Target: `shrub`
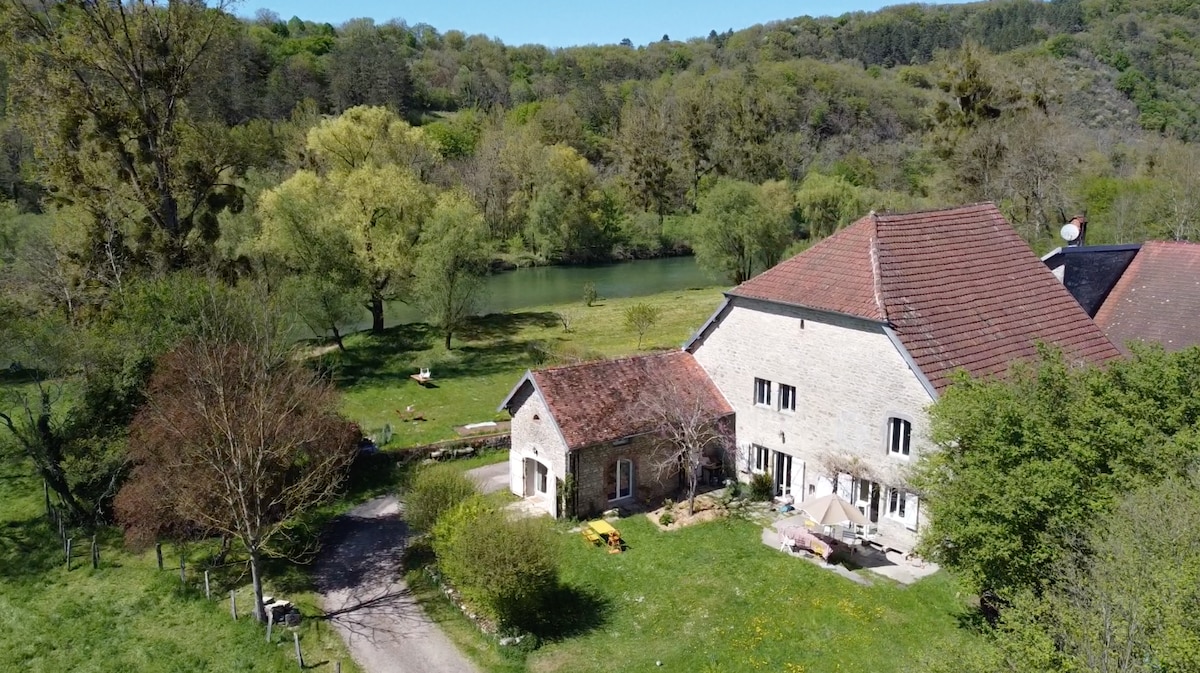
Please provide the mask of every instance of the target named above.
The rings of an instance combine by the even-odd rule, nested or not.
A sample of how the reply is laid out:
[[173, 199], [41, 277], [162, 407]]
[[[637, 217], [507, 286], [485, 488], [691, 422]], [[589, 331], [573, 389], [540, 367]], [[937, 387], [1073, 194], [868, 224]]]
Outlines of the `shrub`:
[[749, 489], [750, 491], [750, 499], [758, 501], [767, 501], [772, 498], [774, 490], [774, 483], [771, 475], [767, 473], [758, 473], [751, 477]]
[[438, 519], [444, 513], [477, 493], [475, 485], [460, 471], [448, 465], [432, 465], [419, 470], [413, 478], [405, 496], [406, 519], [411, 527], [419, 531], [432, 532]]
[[598, 296], [596, 287], [594, 283], [589, 281], [584, 284], [583, 289], [583, 299], [586, 306], [591, 307], [597, 300]]
[[665, 526], [670, 526], [675, 520], [672, 511], [668, 510], [661, 513], [658, 520], [660, 525]]
[[550, 598], [558, 586], [558, 541], [547, 520], [538, 518], [511, 519], [505, 512], [492, 509], [479, 498], [471, 498], [445, 514], [435, 527], [434, 550], [442, 574], [476, 610], [497, 622], [500, 628], [534, 632], [550, 621]]

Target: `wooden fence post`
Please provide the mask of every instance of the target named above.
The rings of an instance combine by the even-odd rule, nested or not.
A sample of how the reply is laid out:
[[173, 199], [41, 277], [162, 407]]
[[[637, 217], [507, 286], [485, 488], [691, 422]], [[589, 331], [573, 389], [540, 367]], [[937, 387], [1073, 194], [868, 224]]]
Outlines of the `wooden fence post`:
[[156, 556], [158, 569], [161, 571], [164, 568], [162, 550], [162, 546], [161, 542], [156, 542], [155, 549]]
[[272, 639], [273, 621], [273, 610], [268, 610], [267, 618], [266, 639], [267, 642], [270, 643]]
[[210, 577], [209, 570], [206, 569], [204, 572], [204, 583], [206, 600], [211, 600]]
[[93, 569], [98, 569], [99, 561], [99, 553], [96, 535], [93, 535], [91, 542], [91, 557]]
[[69, 537], [66, 541], [65, 546], [66, 566], [68, 571], [72, 570], [71, 565], [72, 547], [73, 539]]
[[180, 555], [180, 566], [179, 564], [180, 572], [181, 584], [186, 585], [185, 559], [185, 558], [182, 552]]
[[300, 646], [298, 632], [293, 632], [295, 651], [298, 663], [300, 669], [304, 669], [304, 662]]
[[339, 660], [335, 662], [334, 672], [337, 673], [341, 673], [341, 664], [340, 660]]
[[44, 494], [44, 500], [47, 516], [53, 519], [53, 508], [50, 497], [50, 491], [47, 480], [43, 480]]
[[229, 593], [230, 593], [230, 605], [231, 615], [233, 620], [237, 620], [236, 595], [236, 590], [231, 589]]

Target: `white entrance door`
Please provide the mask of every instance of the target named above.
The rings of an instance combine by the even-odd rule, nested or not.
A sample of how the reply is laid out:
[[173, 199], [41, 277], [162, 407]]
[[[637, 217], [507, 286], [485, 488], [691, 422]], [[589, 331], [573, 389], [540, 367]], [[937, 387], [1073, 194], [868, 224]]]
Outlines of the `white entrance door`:
[[791, 455], [780, 452], [775, 452], [774, 458], [773, 473], [775, 485], [775, 496], [791, 495], [792, 491], [792, 478], [793, 458]]

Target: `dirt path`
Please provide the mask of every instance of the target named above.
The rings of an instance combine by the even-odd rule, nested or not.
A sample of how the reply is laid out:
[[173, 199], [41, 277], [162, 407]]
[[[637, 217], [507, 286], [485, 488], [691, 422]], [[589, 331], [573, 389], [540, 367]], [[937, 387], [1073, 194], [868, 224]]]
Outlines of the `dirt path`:
[[439, 628], [428, 619], [409, 593], [399, 571], [399, 565], [407, 540], [407, 525], [400, 517], [400, 508], [394, 496], [387, 496], [368, 501], [331, 523], [325, 549], [316, 567], [316, 581], [325, 610], [332, 615], [331, 621], [344, 638], [354, 659], [366, 673], [477, 673], [478, 669], [462, 655]]

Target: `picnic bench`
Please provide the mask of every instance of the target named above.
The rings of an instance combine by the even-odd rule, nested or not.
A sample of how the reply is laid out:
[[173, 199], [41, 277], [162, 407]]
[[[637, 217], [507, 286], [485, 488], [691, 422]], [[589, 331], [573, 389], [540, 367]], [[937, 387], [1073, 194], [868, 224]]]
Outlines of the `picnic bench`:
[[601, 519], [589, 522], [583, 527], [581, 532], [584, 537], [586, 542], [597, 546], [601, 541], [605, 541], [609, 547], [609, 553], [620, 553], [623, 549], [623, 543], [619, 531], [606, 521]]
[[429, 368], [421, 368], [418, 373], [410, 375], [410, 378], [414, 380], [423, 387], [432, 381], [432, 376]]

